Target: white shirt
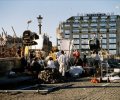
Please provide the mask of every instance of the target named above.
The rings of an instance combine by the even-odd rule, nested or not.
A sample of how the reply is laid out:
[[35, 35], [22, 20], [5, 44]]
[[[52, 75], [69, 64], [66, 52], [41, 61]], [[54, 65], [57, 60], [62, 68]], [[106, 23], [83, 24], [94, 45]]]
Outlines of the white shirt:
[[60, 63], [62, 63], [66, 64], [66, 56], [62, 54], [61, 54], [58, 59], [59, 64]]
[[52, 68], [56, 68], [55, 64], [54, 66], [54, 61], [53, 60], [49, 60], [47, 63], [47, 67]]

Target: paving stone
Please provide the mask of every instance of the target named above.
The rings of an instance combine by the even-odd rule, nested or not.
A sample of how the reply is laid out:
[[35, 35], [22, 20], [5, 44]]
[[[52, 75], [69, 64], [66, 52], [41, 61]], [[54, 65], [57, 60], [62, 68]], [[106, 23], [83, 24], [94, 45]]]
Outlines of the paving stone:
[[[72, 86], [65, 88], [61, 89], [57, 91], [52, 92], [48, 94], [43, 95], [38, 93], [20, 93], [16, 94], [4, 93], [0, 93], [0, 98], [3, 98], [0, 100], [120, 100], [120, 80], [117, 81], [119, 82], [112, 83], [106, 84], [108, 83], [91, 83], [90, 80], [80, 81], [82, 80], [78, 80], [74, 82], [70, 82], [68, 83], [73, 84]], [[104, 86], [105, 85], [107, 86]]]

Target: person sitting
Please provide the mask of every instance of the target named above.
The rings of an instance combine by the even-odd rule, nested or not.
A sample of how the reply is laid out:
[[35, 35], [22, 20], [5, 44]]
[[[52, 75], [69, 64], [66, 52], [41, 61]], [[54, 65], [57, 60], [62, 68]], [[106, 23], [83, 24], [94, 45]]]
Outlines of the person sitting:
[[38, 59], [39, 58], [35, 57], [31, 64], [31, 70], [34, 76], [35, 74], [37, 76], [41, 70], [41, 67], [38, 61]]
[[43, 69], [47, 66], [46, 65], [44, 57], [40, 57], [38, 61], [39, 65], [40, 63], [41, 69]]
[[53, 69], [57, 67], [55, 65], [52, 57], [49, 57], [49, 59], [47, 63], [47, 68], [52, 68]]

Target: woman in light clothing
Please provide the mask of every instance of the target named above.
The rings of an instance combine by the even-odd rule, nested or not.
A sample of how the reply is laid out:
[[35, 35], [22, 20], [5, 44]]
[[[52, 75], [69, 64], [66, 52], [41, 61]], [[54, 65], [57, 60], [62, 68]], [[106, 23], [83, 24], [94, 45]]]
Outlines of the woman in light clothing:
[[65, 76], [66, 64], [67, 64], [66, 61], [66, 56], [64, 55], [64, 51], [62, 49], [61, 54], [58, 59], [59, 65], [60, 63], [59, 70], [59, 72], [63, 75], [61, 76]]
[[57, 67], [55, 65], [52, 57], [50, 57], [47, 63], [47, 67], [49, 68], [53, 68], [52, 69]]

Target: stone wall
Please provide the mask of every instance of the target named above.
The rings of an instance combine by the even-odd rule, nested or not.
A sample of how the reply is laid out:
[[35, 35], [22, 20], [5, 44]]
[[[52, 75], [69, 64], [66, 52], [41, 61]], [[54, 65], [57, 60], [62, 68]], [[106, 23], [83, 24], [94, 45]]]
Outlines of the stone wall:
[[0, 58], [0, 75], [2, 75], [9, 71], [13, 68], [19, 68], [20, 66], [20, 58], [10, 57], [6, 58]]

